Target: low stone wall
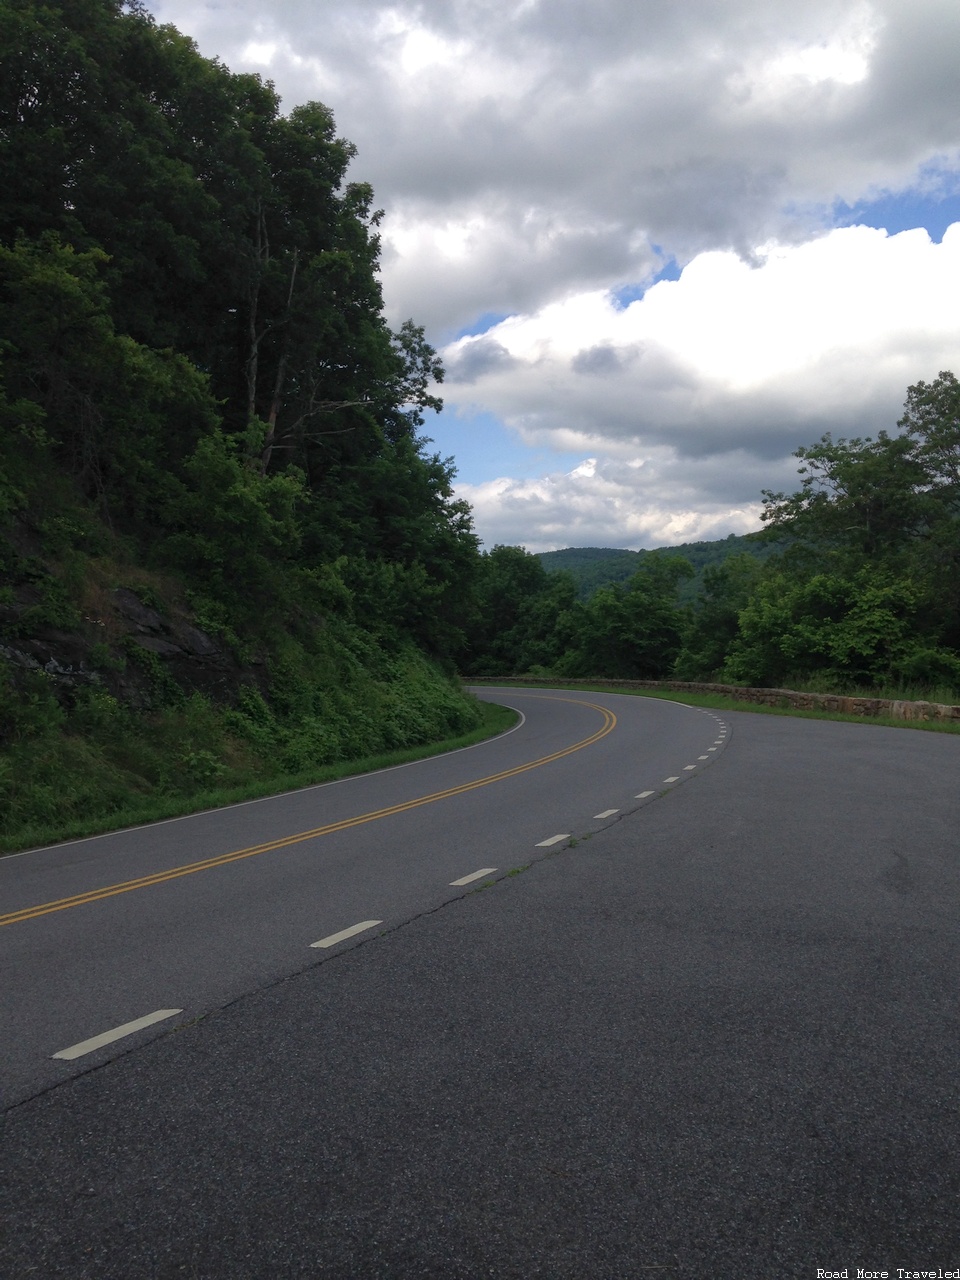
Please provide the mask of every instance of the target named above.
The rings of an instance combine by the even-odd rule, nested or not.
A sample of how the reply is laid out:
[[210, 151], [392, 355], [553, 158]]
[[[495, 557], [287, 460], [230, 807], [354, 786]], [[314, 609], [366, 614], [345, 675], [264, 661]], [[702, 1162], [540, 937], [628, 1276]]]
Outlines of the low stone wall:
[[[742, 701], [777, 707], [830, 711], [867, 718], [884, 717], [907, 720], [960, 722], [960, 706], [939, 704], [922, 701], [910, 701], [802, 692], [782, 689], [758, 688], [709, 683], [670, 681], [588, 679], [582, 682], [614, 689], [655, 689], [668, 691], [714, 693]], [[529, 677], [471, 678], [470, 684], [542, 686], [556, 685], [558, 681]]]

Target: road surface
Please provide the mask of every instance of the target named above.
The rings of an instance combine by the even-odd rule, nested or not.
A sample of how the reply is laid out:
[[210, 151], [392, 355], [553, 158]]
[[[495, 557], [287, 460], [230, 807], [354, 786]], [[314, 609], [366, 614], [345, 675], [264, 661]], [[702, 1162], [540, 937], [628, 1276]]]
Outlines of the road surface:
[[[3, 1276], [162, 1277], [801, 1277], [831, 1268], [959, 1267], [956, 1025], [960, 739], [948, 735], [694, 709], [650, 699], [513, 689], [482, 694], [521, 707], [527, 721], [509, 736], [456, 755], [277, 799], [2, 861], [4, 1088], [9, 1101], [0, 1154], [7, 1197], [0, 1261]], [[99, 1036], [154, 1013], [168, 1016], [118, 1040], [84, 1049]]]

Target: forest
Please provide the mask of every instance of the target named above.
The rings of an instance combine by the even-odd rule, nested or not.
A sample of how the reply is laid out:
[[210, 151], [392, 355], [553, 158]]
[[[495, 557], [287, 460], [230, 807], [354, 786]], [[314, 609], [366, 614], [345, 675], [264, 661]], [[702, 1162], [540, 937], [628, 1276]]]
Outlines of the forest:
[[599, 587], [628, 581], [641, 567], [648, 556], [678, 555], [689, 561], [694, 569], [694, 575], [680, 583], [678, 598], [684, 603], [693, 603], [701, 593], [705, 569], [720, 563], [732, 555], [747, 552], [762, 560], [781, 548], [781, 544], [758, 534], [737, 535], [729, 534], [726, 539], [685, 543], [653, 550], [631, 550], [587, 547], [565, 549], [539, 553], [539, 557], [549, 572], [568, 571], [576, 580], [578, 599], [587, 600]]
[[441, 407], [442, 363], [413, 319], [392, 331], [385, 321], [378, 274], [380, 213], [369, 185], [347, 179], [355, 148], [338, 135], [331, 109], [314, 101], [284, 111], [271, 83], [232, 72], [172, 27], [158, 25], [136, 0], [0, 0], [0, 843], [118, 823], [152, 802], [156, 814], [239, 788], [290, 785], [331, 764], [488, 733], [503, 725], [463, 690], [462, 681], [478, 675], [611, 676], [960, 692], [960, 385], [950, 372], [910, 387], [897, 432], [857, 440], [824, 438], [798, 450], [802, 481], [796, 494], [765, 493], [764, 531], [746, 541], [622, 556], [616, 571], [586, 585], [517, 546], [481, 550], [469, 508], [454, 496], [455, 462], [431, 452], [427, 414]]

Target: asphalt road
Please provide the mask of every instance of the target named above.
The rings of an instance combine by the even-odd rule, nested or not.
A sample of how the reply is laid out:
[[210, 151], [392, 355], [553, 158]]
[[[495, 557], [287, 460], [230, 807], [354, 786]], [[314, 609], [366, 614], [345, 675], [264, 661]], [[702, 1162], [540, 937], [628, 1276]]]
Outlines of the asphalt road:
[[[23, 907], [28, 917], [0, 928], [10, 1106], [0, 1138], [5, 1205], [0, 1265], [3, 1277], [438, 1277], [644, 1277], [776, 1280], [834, 1269], [960, 1268], [957, 1039], [960, 737], [734, 713], [717, 718], [670, 703], [597, 694], [529, 695], [491, 695], [524, 707], [528, 722], [509, 737], [443, 760], [109, 839], [67, 846], [0, 863], [4, 913]], [[36, 906], [348, 821], [340, 830], [37, 916]], [[184, 1012], [74, 1060], [49, 1054], [145, 1013], [176, 1008]], [[326, 950], [308, 945], [353, 923], [383, 922]], [[452, 790], [445, 797], [356, 825], [356, 817]], [[497, 871], [459, 888], [448, 882], [492, 866]]]
[[[648, 801], [671, 775], [683, 777], [706, 767], [723, 746], [721, 720], [700, 710], [651, 700], [511, 691], [499, 697], [525, 714], [521, 727], [477, 747], [407, 766], [235, 807], [0, 860], [0, 1097], [9, 1105], [127, 1050], [126, 1038], [73, 1060], [52, 1055], [162, 1010], [178, 1010], [173, 1025], [182, 1024], [318, 962], [313, 943], [369, 920], [384, 932], [472, 890], [451, 883], [485, 868], [501, 875], [543, 853], [542, 840], [593, 830]], [[138, 1033], [138, 1044], [169, 1031], [165, 1019]]]

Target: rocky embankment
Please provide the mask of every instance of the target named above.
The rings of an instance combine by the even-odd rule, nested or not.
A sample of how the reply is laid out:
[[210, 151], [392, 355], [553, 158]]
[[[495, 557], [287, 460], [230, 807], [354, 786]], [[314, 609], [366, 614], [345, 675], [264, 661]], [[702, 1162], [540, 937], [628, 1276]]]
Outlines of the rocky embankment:
[[18, 673], [44, 672], [59, 701], [69, 703], [78, 687], [97, 686], [131, 707], [145, 711], [155, 705], [159, 691], [174, 684], [186, 693], [201, 692], [220, 704], [231, 704], [241, 684], [264, 684], [264, 663], [256, 658], [247, 666], [239, 663], [227, 645], [197, 626], [186, 609], [175, 606], [164, 612], [146, 602], [129, 586], [99, 592], [97, 610], [84, 613], [77, 628], [68, 630], [42, 621], [25, 633], [35, 604], [29, 591], [19, 591], [13, 602], [0, 607], [0, 624], [6, 637], [0, 643], [0, 655], [10, 666], [15, 682]]

